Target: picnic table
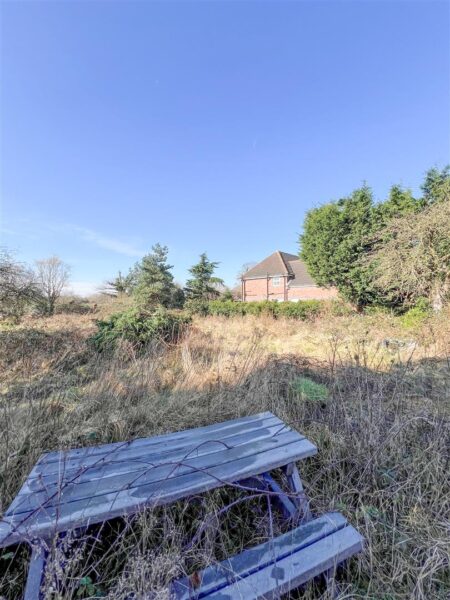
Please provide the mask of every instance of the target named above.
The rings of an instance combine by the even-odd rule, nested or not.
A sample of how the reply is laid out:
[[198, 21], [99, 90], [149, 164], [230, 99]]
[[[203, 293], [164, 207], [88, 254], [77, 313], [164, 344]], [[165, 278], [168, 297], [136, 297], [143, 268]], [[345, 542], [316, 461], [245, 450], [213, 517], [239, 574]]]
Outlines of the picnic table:
[[[320, 573], [329, 572], [339, 563], [361, 549], [362, 538], [339, 513], [330, 513], [317, 519], [312, 519], [296, 463], [317, 453], [317, 448], [302, 435], [268, 411], [251, 416], [212, 425], [154, 437], [44, 454], [38, 461], [0, 522], [0, 548], [23, 542], [31, 544], [32, 552], [24, 598], [30, 600], [41, 599], [41, 587], [47, 556], [48, 541], [56, 535], [138, 512], [143, 509], [170, 503], [226, 485], [236, 485], [245, 490], [265, 490], [273, 495], [286, 516], [299, 525], [283, 536], [206, 569], [201, 575], [201, 584], [194, 591], [189, 576], [173, 582], [172, 591], [173, 598], [274, 598]], [[271, 473], [276, 469], [282, 469], [288, 488], [283, 490]]]

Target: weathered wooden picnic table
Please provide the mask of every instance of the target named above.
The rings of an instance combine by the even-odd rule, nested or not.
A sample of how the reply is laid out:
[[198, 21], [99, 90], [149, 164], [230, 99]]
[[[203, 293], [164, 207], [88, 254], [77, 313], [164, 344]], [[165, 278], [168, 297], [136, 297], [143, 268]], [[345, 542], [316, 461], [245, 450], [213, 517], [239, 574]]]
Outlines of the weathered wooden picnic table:
[[[339, 513], [332, 513], [312, 520], [296, 462], [315, 454], [317, 450], [313, 444], [270, 412], [259, 414], [209, 426], [149, 438], [44, 454], [38, 461], [16, 497], [0, 522], [0, 548], [23, 542], [31, 544], [32, 552], [24, 599], [33, 600], [41, 597], [41, 589], [50, 539], [70, 530], [83, 529], [91, 525], [198, 494], [225, 485], [238, 485], [241, 489], [262, 490], [274, 495], [285, 515], [290, 518], [302, 517], [300, 525], [282, 536], [206, 569], [201, 575], [201, 584], [194, 591], [188, 577], [174, 581], [171, 594], [176, 598], [274, 598], [321, 573], [328, 572], [340, 562], [361, 549], [362, 538]], [[282, 489], [270, 473], [279, 467], [284, 471], [288, 489]]]

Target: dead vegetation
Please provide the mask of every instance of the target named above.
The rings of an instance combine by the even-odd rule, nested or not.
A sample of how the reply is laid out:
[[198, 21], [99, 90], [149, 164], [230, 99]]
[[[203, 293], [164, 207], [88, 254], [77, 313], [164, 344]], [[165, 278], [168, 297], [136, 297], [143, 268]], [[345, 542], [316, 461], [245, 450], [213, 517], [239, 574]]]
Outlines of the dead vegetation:
[[[173, 431], [269, 410], [298, 429], [318, 446], [320, 454], [300, 465], [314, 512], [341, 510], [367, 539], [366, 550], [340, 571], [341, 598], [444, 600], [450, 592], [449, 541], [450, 490], [448, 472], [450, 393], [450, 315], [443, 313], [411, 332], [400, 329], [396, 319], [384, 315], [328, 317], [308, 323], [248, 317], [228, 319], [215, 317], [196, 320], [190, 332], [178, 346], [156, 345], [140, 356], [124, 343], [112, 356], [100, 356], [85, 344], [95, 315], [70, 315], [30, 321], [19, 328], [1, 331], [0, 512], [8, 506], [40, 454], [52, 449], [110, 442]], [[269, 524], [262, 498], [245, 499], [239, 490], [222, 489], [185, 503], [149, 511], [130, 521], [118, 520], [88, 532], [81, 540], [67, 536], [63, 545], [53, 549], [46, 582], [47, 599], [105, 597], [119, 600], [134, 592], [139, 599], [152, 592], [165, 599], [169, 580], [262, 541], [284, 525], [275, 518]], [[0, 550], [0, 597], [19, 599], [25, 575], [26, 549]], [[328, 398], [319, 400], [298, 394], [295, 383], [302, 376], [328, 387]], [[310, 600], [328, 597], [320, 580], [296, 595]], [[215, 537], [207, 532], [211, 513], [220, 527]]]

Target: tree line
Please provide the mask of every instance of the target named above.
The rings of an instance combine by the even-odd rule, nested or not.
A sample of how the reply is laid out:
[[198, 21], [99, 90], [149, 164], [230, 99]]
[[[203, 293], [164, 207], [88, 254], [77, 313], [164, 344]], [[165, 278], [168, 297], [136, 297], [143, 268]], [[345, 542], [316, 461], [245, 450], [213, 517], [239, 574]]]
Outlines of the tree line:
[[[220, 295], [229, 300], [231, 294], [226, 290], [222, 279], [214, 275], [219, 263], [210, 260], [205, 252], [201, 254], [198, 262], [188, 270], [191, 276], [183, 287], [175, 282], [172, 272], [173, 266], [168, 263], [168, 248], [157, 243], [153, 246], [151, 252], [145, 256], [130, 269], [127, 275], [119, 274], [107, 283], [102, 292], [109, 295], [125, 294], [132, 297], [137, 308], [151, 310], [159, 306], [167, 308], [181, 308], [186, 304], [217, 299]], [[34, 269], [18, 261], [5, 249], [0, 249], [0, 316], [18, 319], [27, 311], [32, 310], [44, 315], [53, 315], [58, 301], [69, 281], [70, 267], [56, 256], [36, 261]]]
[[199, 261], [189, 269], [190, 276], [184, 287], [175, 282], [172, 272], [173, 266], [168, 263], [168, 247], [157, 243], [152, 247], [152, 251], [135, 264], [125, 276], [120, 272], [116, 278], [107, 282], [105, 293], [114, 295], [121, 294], [126, 294], [134, 298], [137, 306], [148, 309], [160, 306], [167, 308], [181, 308], [187, 303], [212, 300], [222, 295], [228, 296], [222, 279], [214, 275], [219, 263], [210, 260], [205, 252], [200, 255]]
[[[360, 310], [367, 306], [381, 306], [403, 311], [425, 300], [437, 310], [450, 296], [450, 167], [442, 169], [433, 168], [427, 172], [421, 187], [422, 194], [416, 198], [410, 190], [397, 185], [392, 186], [386, 199], [375, 203], [370, 187], [364, 185], [345, 197], [322, 205], [307, 212], [300, 238], [300, 256], [305, 262], [309, 272], [318, 285], [337, 288], [341, 296]], [[168, 247], [158, 244], [124, 275], [120, 273], [106, 284], [103, 293], [114, 295], [125, 294], [131, 296], [137, 309], [152, 310], [157, 307], [203, 309], [204, 303], [215, 299], [232, 300], [233, 296], [215, 272], [219, 263], [210, 260], [205, 252], [201, 254], [198, 262], [189, 269], [190, 276], [184, 287], [176, 283], [168, 259]], [[31, 307], [43, 314], [53, 315], [58, 300], [69, 279], [70, 268], [56, 256], [37, 261], [33, 269], [15, 260], [4, 248], [0, 253], [0, 316], [19, 318]]]
[[397, 309], [407, 309], [424, 298], [437, 310], [449, 298], [450, 286], [450, 175], [449, 166], [441, 169], [434, 168], [428, 171], [421, 187], [421, 197], [414, 197], [411, 191], [397, 185], [392, 186], [388, 196], [384, 201], [376, 203], [370, 188], [365, 184], [348, 196], [310, 210], [306, 215], [303, 232], [300, 236], [300, 256], [305, 262], [312, 277], [319, 285], [337, 288], [344, 299], [350, 302], [360, 310], [367, 306], [381, 306]]

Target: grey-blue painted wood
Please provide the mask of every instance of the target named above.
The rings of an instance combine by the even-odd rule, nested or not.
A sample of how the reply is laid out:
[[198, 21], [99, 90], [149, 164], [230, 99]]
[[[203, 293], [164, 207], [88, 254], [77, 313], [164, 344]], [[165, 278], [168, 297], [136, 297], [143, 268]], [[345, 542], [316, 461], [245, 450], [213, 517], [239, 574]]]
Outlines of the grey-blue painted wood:
[[302, 514], [304, 519], [308, 520], [311, 516], [311, 513], [307, 496], [306, 496], [298, 469], [296, 463], [290, 463], [283, 468], [286, 475], [289, 487], [293, 494], [292, 500], [296, 505], [298, 510], [298, 514]]
[[196, 457], [187, 457], [181, 456], [174, 460], [160, 460], [156, 463], [148, 462], [138, 471], [119, 472], [111, 471], [104, 477], [91, 480], [85, 478], [81, 483], [78, 477], [72, 482], [69, 475], [63, 486], [56, 484], [44, 485], [44, 489], [40, 485], [35, 491], [34, 480], [29, 486], [29, 492], [22, 499], [18, 498], [11, 506], [11, 510], [16, 514], [35, 509], [45, 504], [46, 508], [109, 493], [160, 481], [162, 486], [169, 479], [219, 466], [245, 458], [254, 456], [269, 451], [274, 451], [284, 446], [298, 442], [298, 434], [293, 431], [228, 448], [224, 447], [218, 452]]
[[[121, 473], [128, 473], [134, 471], [146, 470], [151, 466], [184, 460], [215, 453], [247, 444], [277, 436], [279, 431], [279, 425], [277, 424], [235, 435], [222, 437], [216, 441], [198, 441], [188, 446], [175, 445], [165, 452], [152, 450], [144, 453], [142, 447], [131, 449], [126, 453], [113, 453], [107, 458], [89, 457], [77, 461], [72, 460], [58, 466], [59, 470], [56, 470], [56, 462], [49, 465], [54, 469], [46, 469], [39, 473], [33, 473], [27, 480], [27, 485], [22, 488], [21, 494], [27, 494], [31, 491], [38, 491], [46, 488], [50, 485], [57, 484], [71, 476], [76, 476], [77, 484], [86, 481], [92, 481]], [[288, 427], [282, 433], [287, 433], [292, 430]]]
[[232, 430], [236, 432], [249, 430], [252, 426], [262, 427], [261, 423], [268, 419], [278, 422], [281, 430], [285, 424], [277, 417], [269, 412], [263, 412], [255, 415], [227, 421], [207, 426], [189, 429], [148, 438], [140, 438], [130, 441], [105, 444], [98, 446], [78, 448], [66, 451], [51, 452], [42, 456], [38, 464], [47, 464], [51, 462], [57, 462], [71, 458], [82, 458], [88, 456], [96, 456], [109, 454], [112, 451], [116, 451], [130, 447], [149, 446], [160, 446], [162, 452], [165, 445], [171, 446], [180, 440], [184, 445], [192, 441], [197, 442], [204, 437], [207, 439], [219, 439], [224, 436], [225, 432]]
[[24, 593], [24, 600], [38, 600], [42, 599], [41, 588], [43, 582], [44, 572], [47, 556], [47, 552], [43, 544], [37, 542], [32, 545], [32, 551], [29, 568], [26, 585]]
[[317, 448], [297, 432], [292, 430], [270, 412], [198, 429], [121, 444], [110, 444], [96, 448], [71, 450], [67, 453], [51, 453], [41, 458], [14, 501], [5, 513], [5, 523], [0, 523], [0, 547], [17, 541], [33, 539], [37, 536], [49, 536], [62, 531], [103, 521], [128, 513], [134, 513], [144, 507], [170, 502], [263, 473], [317, 453]]
[[263, 476], [264, 480], [272, 491], [276, 492], [275, 498], [281, 507], [281, 511], [282, 510], [285, 517], [293, 519], [298, 514], [298, 510], [296, 506], [289, 497], [286, 493], [281, 487], [273, 478], [269, 473], [264, 473]]
[[362, 549], [363, 538], [339, 513], [330, 513], [311, 521], [283, 535], [208, 568], [199, 575], [200, 585], [194, 590], [188, 576], [174, 582], [172, 586], [172, 596], [178, 600], [187, 600], [195, 598], [203, 598], [219, 600], [256, 600], [260, 598], [277, 598], [345, 560]]

